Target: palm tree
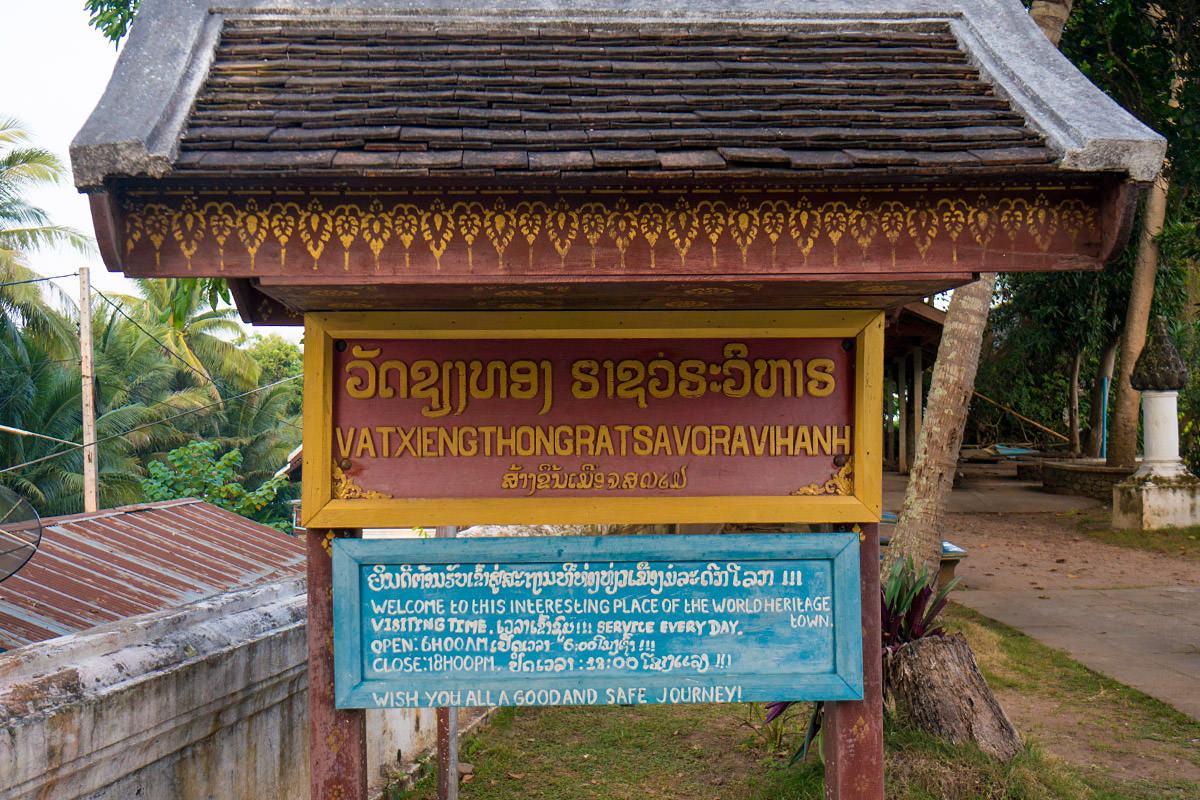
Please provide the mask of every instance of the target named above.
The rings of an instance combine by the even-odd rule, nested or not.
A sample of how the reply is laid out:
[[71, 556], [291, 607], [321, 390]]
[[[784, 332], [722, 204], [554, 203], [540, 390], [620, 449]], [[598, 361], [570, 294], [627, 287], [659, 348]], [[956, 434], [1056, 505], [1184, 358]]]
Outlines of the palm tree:
[[33, 146], [28, 134], [20, 124], [11, 118], [0, 118], [0, 283], [8, 284], [0, 288], [0, 337], [9, 336], [9, 347], [17, 345], [11, 339], [15, 328], [27, 329], [36, 336], [43, 337], [57, 349], [66, 350], [74, 337], [72, 325], [46, 303], [38, 284], [30, 282], [40, 278], [26, 263], [26, 255], [32, 250], [66, 244], [84, 253], [94, 253], [94, 244], [90, 238], [69, 227], [51, 224], [45, 211], [29, 203], [24, 196], [32, 187], [61, 181], [66, 173], [61, 161], [49, 151]]
[[287, 413], [292, 388], [286, 384], [279, 384], [228, 403], [219, 423], [217, 435], [211, 439], [218, 443], [220, 450], [239, 449], [243, 456], [242, 472], [247, 488], [254, 488], [270, 477], [287, 462], [287, 457], [300, 443], [300, 415], [288, 417]]
[[[43, 514], [76, 513], [82, 508], [82, 451], [65, 443], [82, 440], [81, 385], [79, 367], [52, 359], [28, 333], [23, 342], [24, 364], [0, 364], [0, 375], [19, 377], [20, 402], [10, 402], [3, 410], [3, 422], [13, 427], [42, 434], [38, 436], [0, 435], [0, 465], [27, 465], [17, 470], [0, 472], [0, 482], [27, 498]], [[141, 454], [165, 449], [164, 437], [181, 439], [172, 428], [151, 424], [166, 415], [160, 408], [140, 403], [112, 407], [97, 418], [100, 501], [105, 508], [140, 500]], [[141, 427], [136, 436], [120, 436], [121, 432]]]
[[134, 318], [151, 334], [169, 350], [168, 359], [174, 359], [181, 384], [204, 387], [213, 400], [220, 400], [222, 395], [250, 389], [257, 385], [260, 372], [257, 362], [237, 344], [245, 337], [232, 307], [211, 308], [205, 289], [199, 282], [175, 279], [142, 279], [137, 281], [141, 299], [127, 299]]

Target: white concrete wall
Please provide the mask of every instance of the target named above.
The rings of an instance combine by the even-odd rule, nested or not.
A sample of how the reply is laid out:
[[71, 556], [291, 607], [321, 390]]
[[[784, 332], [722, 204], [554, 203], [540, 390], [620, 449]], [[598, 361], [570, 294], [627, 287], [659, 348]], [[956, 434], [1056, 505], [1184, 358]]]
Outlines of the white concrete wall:
[[[0, 796], [6, 800], [262, 800], [308, 799], [308, 712], [304, 581], [298, 580], [232, 593], [178, 609], [141, 616], [0, 654]], [[436, 727], [431, 710], [368, 712], [368, 754], [373, 790], [381, 790], [385, 765], [394, 764], [399, 749], [407, 760], [432, 747]]]

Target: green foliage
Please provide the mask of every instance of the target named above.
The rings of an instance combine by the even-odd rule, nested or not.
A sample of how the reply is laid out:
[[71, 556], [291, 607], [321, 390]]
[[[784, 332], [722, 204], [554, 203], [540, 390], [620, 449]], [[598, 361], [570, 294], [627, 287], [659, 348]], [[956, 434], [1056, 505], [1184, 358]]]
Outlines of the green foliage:
[[127, 32], [141, 0], [85, 0], [84, 7], [90, 15], [89, 24], [101, 32], [116, 45]]
[[1172, 331], [1175, 344], [1189, 370], [1188, 381], [1179, 394], [1180, 447], [1181, 456], [1189, 470], [1195, 475], [1200, 475], [1200, 319], [1191, 322], [1176, 325]]
[[265, 383], [272, 383], [282, 379], [301, 375], [303, 369], [301, 348], [296, 344], [288, 341], [277, 334], [273, 333], [266, 336], [254, 334], [251, 338], [248, 350], [255, 361], [259, 364], [261, 380]]
[[45, 211], [27, 201], [27, 195], [31, 190], [63, 180], [67, 172], [60, 159], [52, 153], [34, 145], [28, 133], [18, 121], [0, 116], [0, 269], [5, 275], [10, 270], [24, 266], [24, 253], [46, 247], [67, 245], [85, 254], [96, 250], [90, 238], [69, 227], [51, 224]]
[[[991, 310], [976, 381], [977, 392], [1053, 430], [1064, 430], [1062, 412], [1068, 401], [1070, 363], [1077, 348], [1086, 352], [1085, 381], [1094, 373], [1097, 351], [1115, 335], [1123, 311], [1116, 310], [1128, 296], [1128, 280], [1122, 284], [1118, 275], [1110, 274], [1103, 287], [1097, 273], [1003, 274], [999, 282], [1001, 302]], [[979, 402], [972, 405], [965, 440], [983, 444], [998, 442], [1029, 442], [1045, 448], [1061, 441], [990, 404]], [[1072, 314], [1091, 321], [1091, 325], [1076, 323]], [[1086, 392], [1082, 398], [1081, 415], [1087, 414]], [[1112, 267], [1106, 273], [1118, 272]]]
[[196, 441], [171, 451], [167, 456], [167, 464], [156, 460], [148, 466], [148, 476], [141, 484], [147, 498], [154, 501], [192, 497], [204, 500], [217, 506], [286, 532], [291, 530], [290, 520], [272, 513], [270, 508], [277, 495], [287, 482], [284, 477], [271, 477], [250, 491], [242, 485], [242, 453], [231, 449], [219, 456], [216, 443]]
[[176, 289], [171, 295], [169, 303], [160, 310], [160, 321], [171, 326], [177, 330], [182, 330], [184, 324], [196, 306], [196, 298], [202, 299], [212, 311], [217, 312], [222, 304], [229, 306], [232, 302], [227, 283], [223, 279], [208, 277], [204, 278], [181, 278], [175, 280]]
[[[259, 366], [261, 383], [265, 385], [287, 379], [301, 376], [303, 372], [302, 352], [299, 346], [273, 333], [266, 336], [259, 334], [253, 335], [247, 351]], [[298, 415], [302, 409], [302, 381], [298, 380], [286, 384], [285, 391], [287, 398], [286, 411], [288, 415]]]
[[1076, 0], [1064, 31], [1061, 47], [1065, 55], [1088, 77], [1134, 115], [1166, 137], [1169, 149], [1166, 170], [1173, 184], [1171, 219], [1191, 219], [1195, 217], [1197, 179], [1200, 175], [1200, 8], [1194, 0]]
[[[168, 452], [195, 439], [207, 439], [223, 453], [237, 451], [237, 463], [223, 462], [242, 476], [235, 482], [248, 488], [239, 502], [260, 520], [290, 521], [288, 502], [296, 487], [270, 478], [299, 442], [299, 380], [258, 392], [260, 361], [237, 344], [245, 337], [232, 308], [220, 305], [226, 289], [220, 280], [183, 279], [139, 282], [142, 297], [95, 298], [92, 305], [96, 380], [99, 490], [101, 506], [108, 507], [141, 501], [148, 462], [169, 460]], [[72, 442], [82, 441], [80, 355], [74, 315], [49, 303], [42, 290], [53, 287], [25, 265], [25, 254], [35, 248], [65, 244], [88, 251], [91, 240], [67, 228], [50, 224], [45, 213], [26, 201], [28, 191], [64, 177], [64, 166], [54, 155], [34, 146], [18, 123], [0, 117], [0, 284], [0, 332], [0, 424]], [[82, 511], [82, 460], [80, 448], [40, 438], [0, 431], [0, 483], [28, 498], [43, 516]], [[281, 353], [269, 368], [299, 374], [298, 361], [282, 342], [263, 351]], [[59, 297], [61, 307], [69, 310], [69, 301]]]
[[[1200, 199], [1196, 191], [1200, 177], [1200, 7], [1192, 0], [1076, 0], [1062, 36], [1061, 51], [1086, 75], [1116, 101], [1168, 140], [1168, 156], [1164, 171], [1171, 184], [1156, 281], [1153, 312], [1175, 320], [1177, 328], [1186, 327], [1196, 310], [1186, 308], [1184, 285], [1189, 272], [1195, 273], [1200, 250]], [[1135, 235], [1127, 250], [1101, 272], [1002, 276], [1000, 306], [995, 309], [977, 380], [979, 392], [1051, 428], [1062, 431], [1071, 369], [1076, 353], [1081, 355], [1080, 419], [1086, 419], [1102, 352], [1122, 332], [1137, 243]], [[978, 404], [972, 407], [968, 438], [980, 442], [1015, 441], [1047, 446], [1056, 442], [998, 409]], [[1200, 416], [1200, 389], [1181, 399], [1185, 417]], [[1200, 462], [1200, 450], [1190, 457]]]
[[[1200, 184], [1200, 7], [1192, 0], [1077, 0], [1064, 33], [1063, 51], [1083, 72], [1146, 124], [1164, 134], [1169, 145], [1164, 172], [1170, 181], [1166, 224], [1162, 236], [1158, 278], [1155, 287], [1156, 311], [1171, 319], [1182, 352], [1196, 363], [1195, 335], [1196, 309], [1185, 308], [1183, 285], [1189, 272], [1195, 275], [1200, 254], [1200, 194], [1196, 191]], [[1183, 450], [1189, 463], [1200, 467], [1200, 445], [1195, 428], [1200, 417], [1200, 389], [1194, 380], [1181, 396], [1181, 412], [1185, 429]]]

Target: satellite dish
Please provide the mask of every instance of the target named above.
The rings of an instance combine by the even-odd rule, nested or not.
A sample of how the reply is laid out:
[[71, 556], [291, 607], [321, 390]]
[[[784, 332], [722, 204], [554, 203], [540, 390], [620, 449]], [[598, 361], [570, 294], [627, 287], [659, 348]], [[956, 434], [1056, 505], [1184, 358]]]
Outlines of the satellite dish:
[[0, 487], [0, 582], [12, 576], [26, 564], [36, 551], [40, 543], [42, 532], [42, 525], [38, 514], [31, 504], [24, 498], [4, 487]]

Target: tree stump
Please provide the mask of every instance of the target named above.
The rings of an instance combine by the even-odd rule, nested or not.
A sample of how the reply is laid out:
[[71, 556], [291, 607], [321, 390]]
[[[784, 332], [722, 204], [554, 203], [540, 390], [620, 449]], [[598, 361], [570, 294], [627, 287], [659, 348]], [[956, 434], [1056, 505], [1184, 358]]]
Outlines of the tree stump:
[[981, 674], [968, 643], [961, 634], [943, 637], [928, 637], [902, 645], [884, 659], [885, 685], [889, 686], [899, 715], [912, 721], [924, 731], [956, 743], [974, 741], [984, 751], [1006, 762], [1024, 750], [1017, 733]]

